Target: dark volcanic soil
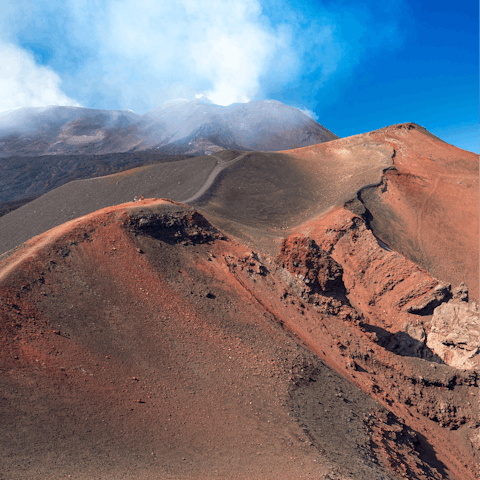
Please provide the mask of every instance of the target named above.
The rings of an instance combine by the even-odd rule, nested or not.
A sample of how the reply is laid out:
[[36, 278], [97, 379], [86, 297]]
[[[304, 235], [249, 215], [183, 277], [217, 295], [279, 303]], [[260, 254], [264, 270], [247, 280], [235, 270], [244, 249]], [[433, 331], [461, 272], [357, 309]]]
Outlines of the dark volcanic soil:
[[153, 153], [136, 152], [138, 153], [115, 153], [100, 155], [47, 155], [24, 157], [15, 156], [4, 159], [0, 162], [0, 216], [8, 213], [8, 209], [14, 206], [15, 202], [21, 202], [28, 198], [30, 202], [35, 198], [74, 180], [104, 176], [147, 165], [173, 162], [192, 157], [189, 156], [162, 155]]
[[35, 236], [70, 220], [93, 212], [104, 207], [131, 201], [135, 196], [164, 197], [180, 200], [184, 199], [200, 188], [218, 162], [216, 156], [205, 156], [175, 162], [149, 165], [104, 177], [75, 181], [53, 190], [30, 203], [0, 218], [0, 253], [3, 253]]

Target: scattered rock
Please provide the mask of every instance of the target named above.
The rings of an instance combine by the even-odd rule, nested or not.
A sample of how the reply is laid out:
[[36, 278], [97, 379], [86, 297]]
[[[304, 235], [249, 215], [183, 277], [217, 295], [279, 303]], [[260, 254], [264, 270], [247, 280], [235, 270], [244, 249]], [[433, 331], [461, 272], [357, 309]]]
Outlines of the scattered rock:
[[469, 438], [472, 445], [477, 451], [480, 451], [480, 432], [476, 432]]

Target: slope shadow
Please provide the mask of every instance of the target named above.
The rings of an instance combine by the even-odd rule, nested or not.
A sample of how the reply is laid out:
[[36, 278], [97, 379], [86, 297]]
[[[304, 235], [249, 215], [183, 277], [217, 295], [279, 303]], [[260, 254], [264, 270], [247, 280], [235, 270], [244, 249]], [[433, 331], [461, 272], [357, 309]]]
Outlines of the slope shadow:
[[392, 333], [378, 326], [363, 323], [362, 327], [365, 331], [376, 334], [378, 338], [378, 345], [395, 354], [401, 356], [419, 358], [431, 362], [445, 365], [445, 362], [426, 345], [426, 343], [416, 339], [411, 336], [406, 332], [401, 331], [394, 333]]

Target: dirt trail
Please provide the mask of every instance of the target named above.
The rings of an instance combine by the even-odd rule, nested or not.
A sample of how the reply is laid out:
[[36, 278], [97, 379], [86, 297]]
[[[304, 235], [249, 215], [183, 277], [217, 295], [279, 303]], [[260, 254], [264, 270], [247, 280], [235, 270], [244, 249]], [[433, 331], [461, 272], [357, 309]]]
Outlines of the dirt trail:
[[246, 152], [241, 154], [232, 160], [228, 161], [224, 161], [213, 154], [212, 156], [216, 158], [218, 163], [208, 177], [203, 185], [194, 195], [187, 199], [180, 202], [186, 204], [194, 202], [196, 200], [206, 193], [213, 183], [221, 171], [239, 161], [245, 157], [250, 152]]

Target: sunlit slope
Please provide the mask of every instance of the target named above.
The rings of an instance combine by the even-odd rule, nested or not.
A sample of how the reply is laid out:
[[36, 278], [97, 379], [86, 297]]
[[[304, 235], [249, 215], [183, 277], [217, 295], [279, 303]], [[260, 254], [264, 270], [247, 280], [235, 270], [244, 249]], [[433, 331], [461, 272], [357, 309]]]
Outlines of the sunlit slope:
[[473, 299], [479, 299], [478, 273], [479, 259], [479, 155], [459, 149], [440, 140], [418, 125], [406, 124], [386, 128], [361, 136], [372, 141], [387, 143], [395, 149], [394, 168], [386, 172], [381, 185], [361, 192], [360, 199], [368, 210], [366, 215], [375, 234], [392, 248], [424, 268], [433, 276], [449, 282], [456, 286], [462, 281], [468, 285]]
[[309, 216], [321, 214], [333, 207], [342, 205], [349, 200], [356, 197], [357, 191], [366, 185], [380, 183], [382, 172], [393, 164], [393, 150], [389, 144], [374, 142], [347, 143], [341, 139], [323, 144], [281, 153], [254, 152], [246, 155], [239, 161], [223, 170], [207, 193], [194, 203], [204, 210], [245, 225], [264, 228], [284, 228], [296, 225]]

